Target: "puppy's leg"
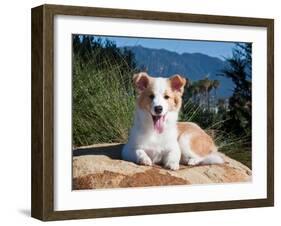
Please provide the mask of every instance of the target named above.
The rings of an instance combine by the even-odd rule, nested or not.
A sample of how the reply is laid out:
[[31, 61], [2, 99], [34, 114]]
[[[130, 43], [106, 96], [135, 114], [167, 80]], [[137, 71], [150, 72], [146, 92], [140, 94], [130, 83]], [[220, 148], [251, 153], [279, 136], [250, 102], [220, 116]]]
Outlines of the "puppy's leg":
[[179, 147], [174, 147], [174, 148], [167, 152], [167, 153], [164, 159], [164, 167], [168, 169], [174, 170], [178, 170], [179, 169], [179, 165], [181, 154]]
[[136, 152], [136, 162], [142, 165], [152, 166], [150, 165], [152, 165], [152, 161], [148, 155], [147, 155], [145, 151], [141, 149], [137, 149]]
[[135, 149], [129, 145], [127, 144], [126, 144], [123, 149], [122, 152], [122, 159], [128, 161], [133, 162], [139, 164], [151, 166], [152, 165], [152, 161], [148, 155], [146, 154], [144, 150], [140, 149]]
[[205, 159], [197, 155], [191, 150], [189, 148], [188, 152], [186, 149], [182, 154], [181, 159], [181, 163], [184, 165], [188, 165], [193, 166], [198, 165]]
[[203, 158], [202, 158], [195, 153], [191, 148], [190, 144], [190, 140], [193, 138], [191, 136], [187, 134], [183, 134], [180, 138], [179, 140], [179, 144], [181, 149], [181, 163], [185, 165], [196, 166], [194, 165], [199, 165], [203, 160]]
[[203, 160], [203, 158], [194, 157], [189, 159], [187, 164], [191, 166], [199, 165]]

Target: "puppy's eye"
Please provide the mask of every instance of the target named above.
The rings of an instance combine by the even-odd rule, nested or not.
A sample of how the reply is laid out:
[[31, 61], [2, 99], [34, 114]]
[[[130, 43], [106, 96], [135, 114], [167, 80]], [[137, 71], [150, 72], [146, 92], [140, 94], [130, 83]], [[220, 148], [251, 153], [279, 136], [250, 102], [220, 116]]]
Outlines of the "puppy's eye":
[[167, 95], [164, 96], [165, 99], [169, 99], [170, 97]]
[[152, 94], [148, 97], [151, 99], [154, 99], [155, 96]]

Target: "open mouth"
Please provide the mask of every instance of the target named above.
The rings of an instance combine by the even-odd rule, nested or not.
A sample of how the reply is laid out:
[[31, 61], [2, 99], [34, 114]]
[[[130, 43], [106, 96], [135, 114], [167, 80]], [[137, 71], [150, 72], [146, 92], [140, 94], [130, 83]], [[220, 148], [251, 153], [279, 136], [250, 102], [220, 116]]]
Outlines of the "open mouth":
[[153, 122], [154, 128], [158, 133], [162, 133], [164, 129], [164, 127], [165, 115], [152, 115]]

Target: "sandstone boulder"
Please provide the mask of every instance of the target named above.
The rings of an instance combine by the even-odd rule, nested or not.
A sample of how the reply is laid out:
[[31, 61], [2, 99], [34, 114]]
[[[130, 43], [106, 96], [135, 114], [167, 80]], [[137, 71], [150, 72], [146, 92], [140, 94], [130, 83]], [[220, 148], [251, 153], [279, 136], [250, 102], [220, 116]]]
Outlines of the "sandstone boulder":
[[97, 145], [78, 148], [73, 151], [73, 189], [89, 189], [112, 188], [135, 187], [174, 185], [203, 184], [241, 182], [246, 182], [250, 181], [252, 172], [249, 168], [237, 161], [232, 159], [221, 153], [219, 153], [226, 162], [222, 165], [217, 165], [181, 166], [179, 170], [175, 171], [167, 170], [160, 166], [156, 165], [151, 167], [147, 166], [142, 166], [129, 162], [121, 160], [121, 154], [122, 144], [112, 144], [110, 145]]

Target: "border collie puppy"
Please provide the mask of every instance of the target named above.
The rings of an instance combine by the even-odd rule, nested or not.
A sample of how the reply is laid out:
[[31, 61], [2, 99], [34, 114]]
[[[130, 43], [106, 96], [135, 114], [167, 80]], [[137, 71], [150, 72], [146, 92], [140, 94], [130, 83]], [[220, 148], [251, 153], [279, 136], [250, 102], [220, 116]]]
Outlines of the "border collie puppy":
[[224, 161], [220, 156], [216, 154], [217, 149], [211, 137], [206, 133], [196, 124], [188, 122], [177, 122], [179, 113], [182, 103], [182, 96], [187, 80], [179, 75], [174, 75], [169, 78], [164, 78], [160, 77], [156, 78], [150, 76], [144, 71], [134, 75], [133, 80], [134, 85], [138, 94], [134, 119], [134, 123], [131, 129], [128, 142], [124, 147], [122, 151], [122, 159], [129, 161], [150, 166], [155, 163], [162, 163], [166, 169], [178, 170], [180, 163], [187, 165], [210, 164], [220, 164]]

